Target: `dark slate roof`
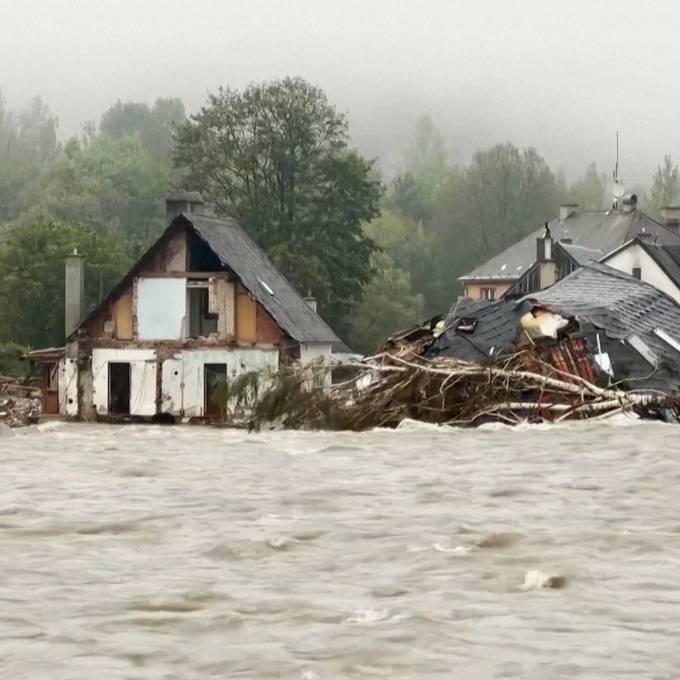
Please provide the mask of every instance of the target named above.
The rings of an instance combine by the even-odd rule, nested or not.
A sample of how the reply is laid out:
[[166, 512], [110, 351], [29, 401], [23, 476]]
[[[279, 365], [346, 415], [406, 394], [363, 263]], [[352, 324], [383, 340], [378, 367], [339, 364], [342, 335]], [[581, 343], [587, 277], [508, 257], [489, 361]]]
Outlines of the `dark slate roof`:
[[[659, 244], [666, 245], [680, 246], [680, 237], [638, 209], [627, 213], [614, 210], [606, 211], [583, 211], [572, 213], [566, 220], [554, 219], [549, 225], [554, 240], [571, 239], [574, 245], [597, 250], [608, 253], [643, 232], [650, 234]], [[497, 255], [460, 278], [464, 280], [482, 279], [515, 280], [536, 261], [536, 239], [544, 234], [544, 226], [538, 229]]]
[[629, 367], [625, 377], [636, 379], [639, 386], [679, 389], [680, 385], [680, 353], [653, 332], [659, 328], [680, 343], [680, 306], [667, 295], [650, 285], [624, 273], [600, 263], [593, 262], [575, 271], [549, 288], [526, 296], [521, 302], [528, 303], [535, 302], [546, 306], [564, 316], [577, 318], [583, 328], [591, 325], [603, 333], [602, 341], [607, 351], [618, 353], [622, 344], [631, 355], [630, 344], [626, 340], [635, 335], [641, 339], [658, 361], [657, 368], [647, 362], [639, 361]]
[[[438, 337], [428, 354], [432, 356], [451, 356], [467, 361], [480, 362], [494, 358], [496, 355], [514, 345], [518, 330], [519, 320], [523, 307], [515, 300], [501, 300], [496, 302], [488, 302], [482, 305], [462, 305], [457, 300], [453, 305], [446, 319], [444, 333]], [[473, 332], [457, 332], [456, 327], [462, 319], [474, 319], [476, 324]]]
[[584, 265], [592, 261], [597, 261], [601, 259], [604, 253], [600, 249], [587, 247], [571, 243], [560, 242], [558, 246], [564, 249], [575, 262], [579, 265]]
[[221, 262], [235, 273], [250, 292], [272, 316], [284, 331], [297, 341], [303, 343], [319, 342], [332, 344], [337, 351], [349, 351], [342, 342], [320, 316], [309, 307], [301, 296], [253, 240], [232, 219], [220, 218], [192, 213], [191, 215], [178, 217], [188, 222], [219, 258]]

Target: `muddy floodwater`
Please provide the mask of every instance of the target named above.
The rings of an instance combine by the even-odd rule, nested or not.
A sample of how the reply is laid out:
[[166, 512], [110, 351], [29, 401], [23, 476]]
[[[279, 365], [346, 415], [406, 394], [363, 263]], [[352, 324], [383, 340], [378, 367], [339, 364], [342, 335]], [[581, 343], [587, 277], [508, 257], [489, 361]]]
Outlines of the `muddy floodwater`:
[[34, 680], [268, 678], [315, 680], [350, 678], [674, 678], [680, 675], [680, 441], [677, 426], [628, 423], [463, 431], [418, 427], [358, 434], [276, 432], [256, 434], [212, 428], [47, 424], [0, 435], [0, 678]]

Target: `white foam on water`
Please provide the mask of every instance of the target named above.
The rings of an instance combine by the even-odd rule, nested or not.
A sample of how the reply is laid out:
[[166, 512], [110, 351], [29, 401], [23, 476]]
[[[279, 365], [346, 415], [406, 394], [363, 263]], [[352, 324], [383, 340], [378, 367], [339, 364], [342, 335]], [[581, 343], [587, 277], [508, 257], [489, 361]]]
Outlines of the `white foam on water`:
[[473, 547], [469, 546], [458, 545], [452, 548], [444, 546], [438, 543], [434, 543], [432, 547], [434, 551], [442, 553], [460, 555], [467, 555], [472, 551]]
[[360, 624], [372, 624], [388, 620], [390, 617], [390, 612], [387, 610], [381, 610], [370, 608], [365, 609], [359, 609], [354, 611], [349, 617], [345, 619], [345, 623]]
[[405, 418], [397, 425], [396, 430], [411, 432], [424, 431], [440, 431], [444, 428], [450, 429], [446, 425], [430, 423], [407, 418]]
[[546, 588], [559, 589], [565, 586], [567, 579], [563, 576], [547, 573], [537, 569], [527, 571], [524, 576], [524, 583], [519, 587], [523, 590], [530, 590]]
[[321, 676], [313, 670], [309, 669], [303, 669], [301, 676], [301, 680], [321, 680]]
[[448, 547], [438, 543], [434, 543], [434, 544], [422, 546], [412, 544], [407, 546], [407, 551], [411, 553], [418, 553], [432, 551], [448, 554], [457, 555], [467, 555], [473, 550], [474, 546], [470, 546], [458, 545], [454, 547]]

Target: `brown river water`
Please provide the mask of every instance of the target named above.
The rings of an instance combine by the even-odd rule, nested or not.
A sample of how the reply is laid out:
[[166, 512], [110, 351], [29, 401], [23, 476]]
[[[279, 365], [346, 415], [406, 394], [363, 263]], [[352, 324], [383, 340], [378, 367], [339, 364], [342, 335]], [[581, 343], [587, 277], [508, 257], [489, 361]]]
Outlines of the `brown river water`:
[[0, 679], [61, 680], [124, 679], [291, 678], [297, 680], [359, 678], [680, 678], [680, 450], [676, 426], [629, 422], [454, 431], [413, 425], [394, 431], [355, 433], [245, 432], [196, 427], [95, 426], [52, 423], [0, 435]]

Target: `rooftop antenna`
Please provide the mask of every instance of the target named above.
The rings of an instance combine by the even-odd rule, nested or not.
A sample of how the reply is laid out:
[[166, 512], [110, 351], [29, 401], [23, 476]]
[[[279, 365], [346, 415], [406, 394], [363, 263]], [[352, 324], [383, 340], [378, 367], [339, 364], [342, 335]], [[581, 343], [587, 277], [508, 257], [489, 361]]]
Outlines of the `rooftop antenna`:
[[625, 187], [622, 180], [619, 180], [618, 174], [619, 164], [619, 133], [617, 129], [616, 134], [616, 160], [613, 175], [613, 179], [614, 183], [613, 188], [613, 199], [612, 207], [615, 211], [618, 206], [618, 200], [625, 195]]

